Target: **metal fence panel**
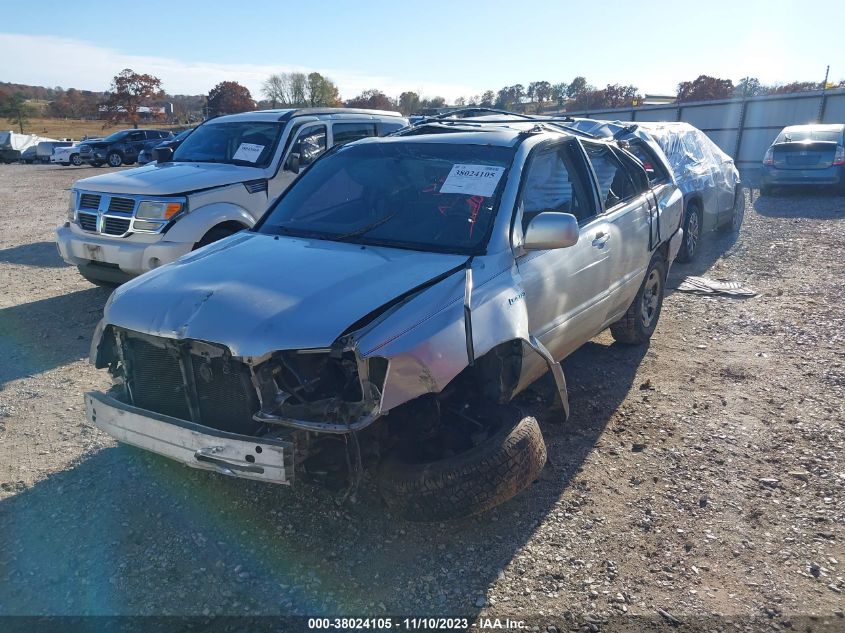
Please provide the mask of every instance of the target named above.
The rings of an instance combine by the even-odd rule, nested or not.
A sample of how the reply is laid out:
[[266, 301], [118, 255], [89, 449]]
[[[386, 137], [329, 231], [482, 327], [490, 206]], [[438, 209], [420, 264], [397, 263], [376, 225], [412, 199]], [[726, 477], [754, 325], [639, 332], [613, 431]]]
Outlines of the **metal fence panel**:
[[738, 167], [742, 170], [756, 170], [760, 165], [765, 151], [781, 129], [789, 125], [818, 122], [831, 123], [845, 123], [845, 89], [753, 97], [746, 100], [738, 99], [651, 106], [633, 108], [593, 110], [565, 113], [572, 116], [625, 121], [685, 121], [699, 128], [727, 153], [735, 158]]

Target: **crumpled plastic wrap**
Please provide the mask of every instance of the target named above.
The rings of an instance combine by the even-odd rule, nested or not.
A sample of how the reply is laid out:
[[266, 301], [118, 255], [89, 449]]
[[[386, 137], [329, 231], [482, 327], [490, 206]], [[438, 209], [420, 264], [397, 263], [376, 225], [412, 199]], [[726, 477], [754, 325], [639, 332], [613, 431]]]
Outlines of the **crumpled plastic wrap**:
[[685, 122], [637, 123], [639, 128], [647, 131], [662, 148], [672, 166], [678, 184], [684, 194], [703, 189], [701, 179], [732, 196], [736, 187], [740, 182], [740, 177], [732, 158], [722, 150], [700, 130]]
[[722, 150], [700, 130], [685, 122], [634, 122], [608, 121], [589, 119], [576, 119], [571, 126], [599, 137], [610, 138], [628, 128], [634, 128], [620, 137], [624, 139], [628, 136], [654, 140], [664, 152], [673, 170], [677, 184], [685, 196], [696, 191], [718, 191], [732, 198], [736, 187], [740, 182], [740, 175], [731, 157]]

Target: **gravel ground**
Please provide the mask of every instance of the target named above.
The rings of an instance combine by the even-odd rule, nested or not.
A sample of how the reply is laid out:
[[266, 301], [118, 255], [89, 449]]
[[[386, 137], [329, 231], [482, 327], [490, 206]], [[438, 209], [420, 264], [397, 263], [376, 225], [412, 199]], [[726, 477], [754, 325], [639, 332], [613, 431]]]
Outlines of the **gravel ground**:
[[649, 348], [620, 348], [605, 332], [563, 363], [571, 390], [572, 420], [566, 425], [551, 424], [542, 404], [542, 385], [519, 400], [541, 420], [551, 459], [540, 480], [512, 501], [480, 517], [450, 524], [414, 525], [389, 516], [368, 479], [353, 500], [307, 484], [290, 489], [234, 480], [194, 470], [113, 442], [84, 419], [82, 392], [107, 386], [107, 376], [87, 363], [88, 344], [109, 292], [89, 285], [58, 258], [52, 229], [64, 219], [68, 188], [75, 179], [105, 170], [13, 165], [0, 169], [0, 614], [319, 614], [373, 616], [385, 614], [460, 614], [478, 617], [545, 618], [589, 630], [620, 630], [633, 614], [661, 623], [705, 621], [710, 616], [758, 617], [776, 627], [796, 627], [809, 614], [842, 631], [845, 600], [845, 414], [844, 320], [845, 197], [808, 192], [769, 199], [748, 190], [745, 220], [739, 235], [708, 236], [697, 262], [672, 268], [670, 287], [688, 273], [741, 281], [760, 293], [753, 299], [708, 298], [674, 292], [667, 296], [660, 324]]

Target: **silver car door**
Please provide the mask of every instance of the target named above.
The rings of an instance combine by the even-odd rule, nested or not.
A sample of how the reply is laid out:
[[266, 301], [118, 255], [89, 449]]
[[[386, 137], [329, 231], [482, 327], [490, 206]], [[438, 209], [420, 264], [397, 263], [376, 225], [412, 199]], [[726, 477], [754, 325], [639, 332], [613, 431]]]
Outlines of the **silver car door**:
[[606, 312], [607, 289], [610, 277], [610, 253], [612, 249], [609, 228], [596, 199], [594, 186], [580, 146], [574, 140], [541, 145], [533, 150], [524, 173], [518, 206], [516, 231], [522, 234], [532, 219], [540, 212], [556, 212], [571, 213], [579, 219], [580, 235], [578, 243], [568, 248], [525, 252], [516, 258], [525, 293], [530, 332], [540, 340], [556, 359], [562, 359], [601, 330]]

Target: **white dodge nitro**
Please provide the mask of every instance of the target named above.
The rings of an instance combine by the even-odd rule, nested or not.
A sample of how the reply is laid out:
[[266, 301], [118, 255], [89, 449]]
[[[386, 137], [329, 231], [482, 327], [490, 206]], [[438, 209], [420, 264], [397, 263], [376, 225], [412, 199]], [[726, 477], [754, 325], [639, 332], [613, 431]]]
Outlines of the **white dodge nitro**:
[[381, 136], [405, 127], [408, 121], [395, 112], [333, 108], [312, 108], [258, 111], [218, 117], [201, 124], [176, 150], [157, 149], [157, 161], [141, 167], [79, 180], [71, 190], [67, 221], [57, 229], [57, 246], [64, 261], [76, 266], [86, 279], [100, 285], [114, 285], [179, 258], [190, 251], [254, 225], [268, 207], [310, 163], [330, 147], [366, 137]]

